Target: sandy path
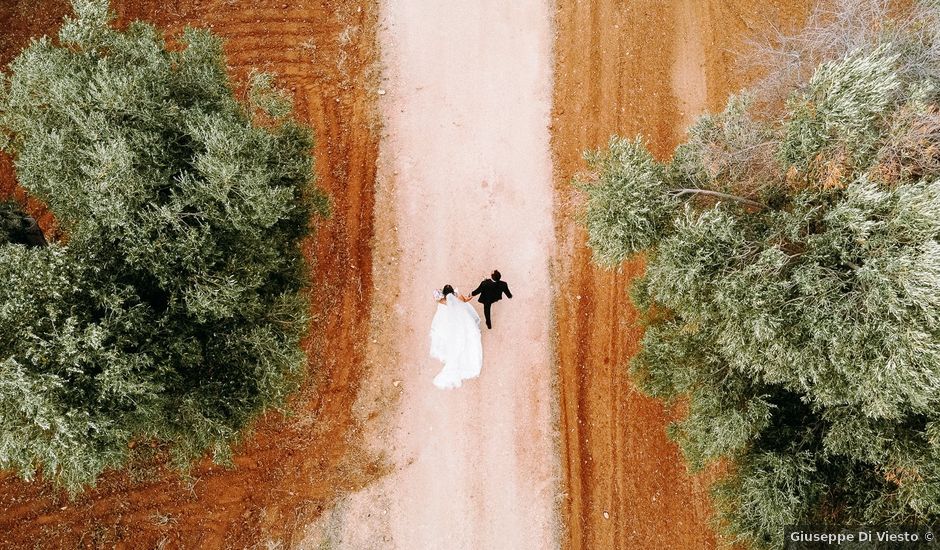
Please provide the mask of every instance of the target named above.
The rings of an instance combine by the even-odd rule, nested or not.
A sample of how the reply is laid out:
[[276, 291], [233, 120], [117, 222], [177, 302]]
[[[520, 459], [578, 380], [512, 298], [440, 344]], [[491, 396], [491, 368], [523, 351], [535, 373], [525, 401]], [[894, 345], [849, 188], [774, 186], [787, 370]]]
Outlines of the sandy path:
[[[387, 133], [381, 146], [380, 181], [392, 182], [391, 205], [379, 203], [378, 217], [393, 216], [399, 250], [399, 280], [376, 281], [380, 293], [397, 296], [390, 305], [396, 368], [402, 391], [388, 428], [375, 446], [388, 450], [394, 471], [381, 483], [339, 505], [327, 533], [309, 536], [309, 543], [325, 540], [341, 548], [457, 549], [462, 548], [542, 549], [556, 547], [557, 456], [552, 425], [549, 256], [553, 248], [552, 179], [548, 123], [551, 98], [551, 10], [546, 0], [456, 2], [452, 0], [388, 0], [382, 4], [380, 39], [387, 76], [382, 104]], [[440, 391], [430, 383], [442, 365], [428, 357], [428, 329], [436, 306], [430, 295], [447, 282], [467, 293], [494, 268], [499, 268], [515, 296], [494, 306], [494, 331], [483, 330], [484, 365], [481, 377], [456, 390]]]

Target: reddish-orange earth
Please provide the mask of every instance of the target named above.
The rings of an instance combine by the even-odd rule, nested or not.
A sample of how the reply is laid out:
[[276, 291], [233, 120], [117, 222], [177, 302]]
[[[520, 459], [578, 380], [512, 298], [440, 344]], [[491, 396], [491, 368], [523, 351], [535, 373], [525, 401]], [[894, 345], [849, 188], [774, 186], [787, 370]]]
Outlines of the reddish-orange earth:
[[[156, 471], [141, 481], [115, 472], [73, 503], [44, 483], [25, 483], [8, 474], [0, 478], [0, 548], [46, 547], [156, 547], [243, 548], [270, 541], [296, 547], [304, 526], [339, 495], [365, 486], [382, 471], [359, 447], [359, 423], [352, 411], [362, 377], [371, 310], [374, 185], [380, 126], [375, 113], [378, 53], [375, 45], [377, 10], [375, 0], [350, 1], [328, 0], [114, 0], [120, 19], [146, 18], [174, 32], [187, 24], [212, 28], [226, 39], [232, 74], [241, 80], [251, 67], [277, 72], [295, 96], [298, 114], [315, 127], [318, 183], [333, 197], [334, 217], [321, 223], [311, 250], [316, 255], [313, 314], [317, 328], [309, 343], [311, 380], [291, 402], [297, 414], [287, 419], [274, 415], [264, 419], [237, 449], [235, 470], [201, 464], [188, 483], [172, 472]], [[746, 83], [749, 75], [734, 71], [735, 51], [773, 25], [786, 29], [800, 24], [813, 0], [633, 0], [557, 0], [552, 145], [555, 165], [557, 250], [554, 256], [556, 345], [563, 458], [567, 549], [714, 547], [705, 479], [687, 475], [676, 447], [664, 435], [664, 426], [677, 414], [636, 392], [624, 368], [641, 340], [626, 292], [630, 280], [644, 269], [639, 259], [613, 272], [592, 267], [583, 232], [576, 224], [571, 177], [585, 168], [581, 152], [604, 145], [611, 134], [644, 135], [659, 158], [668, 158], [695, 113], [722, 108], [727, 96]], [[6, 64], [31, 37], [53, 32], [68, 9], [66, 0], [13, 0], [0, 4], [0, 63]], [[0, 194], [16, 194], [21, 200], [8, 159], [0, 158]], [[31, 201], [45, 230], [52, 229], [53, 218]]]
[[736, 51], [744, 51], [747, 38], [757, 38], [772, 25], [785, 29], [799, 25], [808, 13], [812, 0], [759, 1], [755, 0], [590, 0], [562, 0], [556, 4], [555, 89], [552, 129], [556, 188], [556, 284], [557, 358], [560, 370], [560, 428], [564, 452], [566, 495], [563, 512], [568, 528], [564, 546], [571, 549], [656, 548], [706, 548], [715, 546], [706, 478], [688, 476], [676, 446], [665, 437], [664, 427], [678, 413], [639, 393], [628, 379], [627, 362], [636, 351], [643, 333], [631, 324], [637, 319], [626, 292], [630, 281], [644, 270], [640, 259], [611, 272], [592, 266], [583, 231], [577, 224], [571, 178], [586, 167], [581, 152], [604, 146], [611, 134], [645, 136], [657, 157], [668, 159], [695, 114], [722, 109], [729, 95], [745, 85], [749, 76], [735, 70]]
[[[122, 23], [136, 18], [152, 21], [174, 34], [187, 25], [211, 28], [225, 39], [231, 74], [241, 82], [252, 67], [277, 73], [281, 84], [294, 94], [298, 116], [315, 127], [317, 183], [332, 197], [333, 217], [319, 223], [316, 238], [307, 246], [316, 259], [312, 287], [314, 331], [308, 342], [310, 376], [303, 390], [290, 401], [294, 416], [267, 415], [236, 449], [234, 469], [203, 464], [193, 470], [191, 482], [182, 480], [178, 474], [157, 469], [139, 479], [120, 473], [107, 474], [97, 486], [72, 502], [45, 483], [25, 483], [6, 473], [0, 479], [0, 548], [156, 547], [243, 548], [270, 541], [292, 546], [296, 534], [340, 493], [360, 488], [381, 473], [379, 465], [358, 446], [358, 424], [350, 412], [361, 378], [371, 299], [371, 250], [373, 197], [379, 130], [374, 98], [378, 73], [375, 37], [377, 10], [374, 1], [274, 0], [116, 0], [111, 3]], [[65, 0], [0, 2], [0, 63], [6, 65], [31, 37], [54, 32], [69, 9]], [[0, 193], [19, 195], [8, 158], [0, 166]], [[48, 230], [52, 217], [45, 213], [39, 221]]]

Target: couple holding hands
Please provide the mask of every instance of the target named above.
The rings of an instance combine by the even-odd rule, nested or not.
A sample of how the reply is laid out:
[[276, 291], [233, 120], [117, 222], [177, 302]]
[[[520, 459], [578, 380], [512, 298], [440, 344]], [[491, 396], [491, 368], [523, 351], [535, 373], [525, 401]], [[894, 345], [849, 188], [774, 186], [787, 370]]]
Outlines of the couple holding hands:
[[502, 299], [503, 294], [511, 299], [512, 295], [506, 282], [501, 280], [501, 275], [498, 270], [494, 270], [490, 277], [482, 281], [469, 297], [458, 294], [451, 285], [445, 285], [442, 290], [435, 290], [435, 297], [438, 302], [437, 310], [432, 321], [430, 335], [431, 340], [430, 355], [444, 363], [443, 368], [434, 379], [434, 384], [441, 389], [458, 388], [464, 380], [479, 376], [482, 368], [482, 346], [480, 330], [480, 318], [473, 306], [469, 303], [474, 296], [479, 296], [479, 302], [483, 304], [485, 321], [488, 329], [492, 329], [491, 312], [492, 304]]

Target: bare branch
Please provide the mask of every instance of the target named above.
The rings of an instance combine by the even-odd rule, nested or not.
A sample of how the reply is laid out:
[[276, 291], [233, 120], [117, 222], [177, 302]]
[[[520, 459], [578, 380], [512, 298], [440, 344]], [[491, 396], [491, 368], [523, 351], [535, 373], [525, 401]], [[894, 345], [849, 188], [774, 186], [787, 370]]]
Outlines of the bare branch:
[[742, 197], [710, 190], [691, 188], [686, 188], [682, 189], [677, 189], [669, 191], [670, 194], [677, 197], [684, 195], [703, 195], [710, 196], [737, 201], [747, 205], [762, 209], [767, 208], [764, 204]]

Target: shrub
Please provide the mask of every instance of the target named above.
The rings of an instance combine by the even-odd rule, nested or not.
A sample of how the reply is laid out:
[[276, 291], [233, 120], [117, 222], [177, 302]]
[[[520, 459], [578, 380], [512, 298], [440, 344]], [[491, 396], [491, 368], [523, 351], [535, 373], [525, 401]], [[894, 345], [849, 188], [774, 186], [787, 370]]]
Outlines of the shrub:
[[663, 169], [646, 149], [641, 140], [629, 141], [615, 137], [611, 140], [607, 151], [586, 154], [590, 167], [603, 179], [603, 184], [584, 186], [589, 199], [585, 222], [592, 230], [589, 236], [589, 243], [598, 262], [608, 264], [618, 263], [625, 256], [649, 247], [654, 238], [665, 230], [672, 200], [665, 192], [663, 181]]
[[[640, 351], [631, 363], [631, 374], [644, 392], [670, 403], [687, 403], [688, 414], [668, 428], [693, 472], [722, 459], [728, 474], [714, 486], [718, 526], [728, 540], [758, 547], [781, 547], [783, 527], [790, 524], [934, 523], [940, 519], [940, 189], [937, 128], [940, 34], [915, 22], [940, 21], [940, 5], [932, 2], [891, 8], [899, 19], [863, 22], [855, 16], [834, 19], [884, 31], [857, 33], [853, 49], [814, 51], [819, 65], [803, 86], [791, 86], [782, 110], [752, 108], [768, 99], [753, 95], [730, 101], [725, 113], [700, 118], [670, 163], [657, 166], [648, 154], [618, 137], [612, 140], [593, 181], [586, 182], [589, 243], [604, 263], [615, 264], [642, 250], [648, 259], [646, 273], [634, 283], [633, 296], [647, 326]], [[883, 1], [869, 0], [854, 13], [882, 14]]]
[[[322, 210], [323, 198], [312, 186], [311, 132], [289, 117], [290, 104], [263, 75], [255, 77], [248, 104], [238, 103], [227, 75], [220, 40], [207, 31], [186, 29], [179, 47], [169, 46], [155, 27], [136, 21], [121, 32], [109, 26], [112, 18], [105, 0], [75, 0], [75, 16], [64, 23], [57, 42], [44, 38], [34, 41], [11, 63], [0, 93], [1, 144], [13, 156], [20, 186], [49, 207], [65, 237], [46, 246], [23, 247], [10, 237], [0, 243], [0, 341], [0, 465], [31, 479], [37, 472], [75, 492], [107, 470], [128, 464], [135, 441], [161, 442], [178, 466], [185, 467], [209, 450], [218, 461], [227, 459], [230, 444], [264, 409], [280, 404], [299, 382], [306, 359], [299, 342], [306, 329], [305, 263], [300, 248], [314, 210]], [[4, 228], [25, 217], [8, 208]]]

